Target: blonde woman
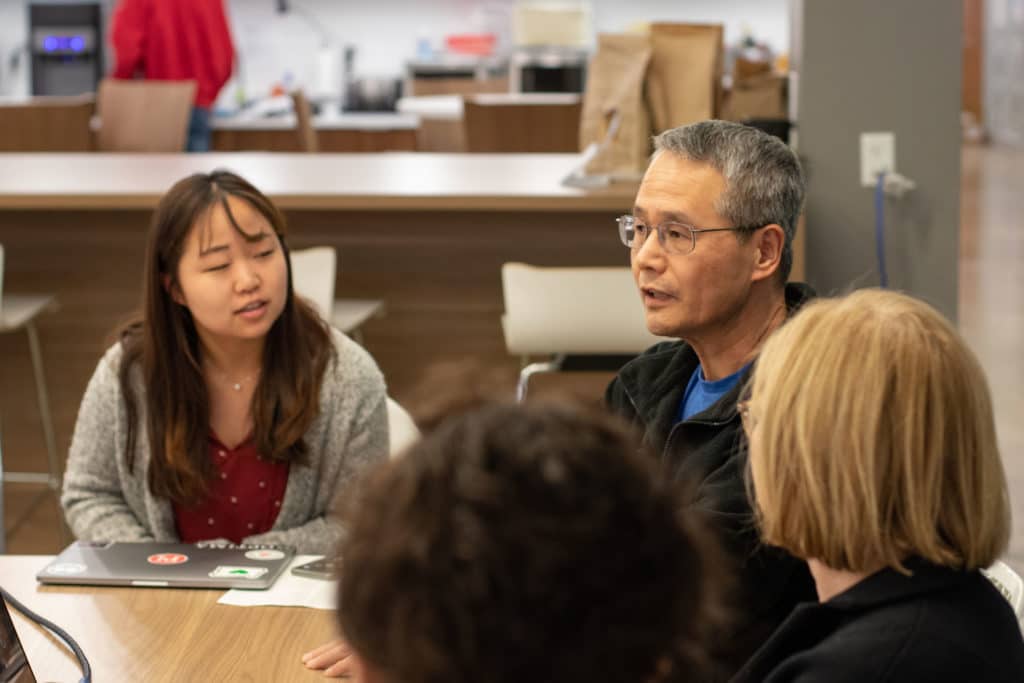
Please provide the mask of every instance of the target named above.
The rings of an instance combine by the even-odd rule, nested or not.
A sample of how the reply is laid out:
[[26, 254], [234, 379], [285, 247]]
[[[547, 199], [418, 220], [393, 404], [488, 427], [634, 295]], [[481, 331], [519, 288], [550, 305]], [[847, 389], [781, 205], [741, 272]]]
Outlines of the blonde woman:
[[977, 360], [950, 324], [928, 305], [897, 293], [869, 290], [810, 304], [769, 340], [758, 359], [750, 399], [740, 405], [749, 439], [751, 477], [764, 541], [807, 560], [821, 602], [800, 604], [733, 680], [777, 682], [929, 681], [1024, 682], [1024, 641], [1010, 606], [978, 570], [994, 562], [1007, 548], [1010, 520], [1006, 482], [997, 445], [991, 404], [985, 378]]

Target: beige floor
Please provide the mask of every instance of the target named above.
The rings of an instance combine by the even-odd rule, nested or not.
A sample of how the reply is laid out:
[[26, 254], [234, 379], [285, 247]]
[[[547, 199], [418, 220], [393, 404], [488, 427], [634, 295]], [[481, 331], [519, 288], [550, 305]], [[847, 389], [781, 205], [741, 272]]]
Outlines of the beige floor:
[[[1016, 525], [1009, 553], [1009, 562], [1024, 574], [1024, 267], [1024, 194], [1021, 190], [1021, 180], [1024, 176], [1024, 151], [992, 147], [966, 147], [963, 156], [962, 209], [962, 237], [960, 271], [960, 327], [988, 371], [996, 410], [997, 423], [1013, 501]], [[58, 535], [57, 515], [52, 497], [26, 485], [6, 484], [4, 488], [5, 528], [9, 553], [54, 553], [62, 543]]]
[[1022, 183], [1024, 176], [1024, 149], [989, 147], [964, 147], [962, 172], [962, 221], [960, 275], [960, 329], [980, 359], [988, 375], [994, 403], [1001, 448], [1008, 479], [1015, 520], [1008, 560], [1018, 571], [1024, 573], [1024, 266], [1024, 195]]

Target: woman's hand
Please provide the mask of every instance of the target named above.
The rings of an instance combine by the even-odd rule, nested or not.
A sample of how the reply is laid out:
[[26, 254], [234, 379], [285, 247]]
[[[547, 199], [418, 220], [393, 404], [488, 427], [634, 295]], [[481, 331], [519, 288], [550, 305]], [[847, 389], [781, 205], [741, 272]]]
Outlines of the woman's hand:
[[302, 661], [308, 669], [323, 670], [325, 676], [332, 677], [350, 676], [354, 674], [354, 660], [355, 656], [351, 648], [344, 640], [339, 638], [324, 644], [302, 655]]

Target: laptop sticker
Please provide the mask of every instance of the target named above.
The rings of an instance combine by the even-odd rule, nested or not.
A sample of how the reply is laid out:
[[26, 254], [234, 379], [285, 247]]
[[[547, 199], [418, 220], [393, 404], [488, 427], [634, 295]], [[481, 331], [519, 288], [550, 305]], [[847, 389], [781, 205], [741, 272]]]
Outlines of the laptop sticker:
[[279, 550], [267, 549], [259, 549], [246, 552], [245, 555], [246, 559], [253, 560], [271, 561], [283, 559], [285, 557], [285, 553]]
[[79, 563], [63, 562], [53, 564], [45, 568], [47, 572], [54, 575], [73, 575], [85, 572], [87, 568], [86, 565]]
[[228, 578], [251, 579], [258, 579], [265, 575], [269, 570], [264, 567], [217, 566], [209, 575], [212, 578]]
[[180, 553], [160, 553], [151, 555], [147, 558], [147, 562], [154, 565], [176, 565], [186, 563], [188, 560], [188, 556]]

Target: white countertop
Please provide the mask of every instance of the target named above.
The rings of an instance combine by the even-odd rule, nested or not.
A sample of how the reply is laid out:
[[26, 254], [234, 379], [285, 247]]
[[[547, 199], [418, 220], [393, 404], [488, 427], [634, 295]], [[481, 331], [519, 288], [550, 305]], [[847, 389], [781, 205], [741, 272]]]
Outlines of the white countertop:
[[54, 106], [65, 106], [83, 104], [94, 102], [95, 99], [92, 93], [86, 93], [81, 95], [39, 96], [4, 95], [0, 97], [0, 107]]
[[[314, 127], [319, 130], [413, 130], [419, 128], [419, 118], [415, 113], [395, 112], [339, 112], [336, 107], [330, 107], [313, 118]], [[212, 116], [211, 121], [212, 128], [220, 130], [286, 130], [296, 128], [296, 118], [293, 111], [266, 117], [266, 109], [256, 109], [227, 116]], [[18, 107], [48, 105], [54, 106], [82, 104], [94, 101], [92, 93], [78, 96], [0, 96], [0, 107]], [[91, 124], [92, 130], [97, 130], [99, 125], [98, 117], [94, 116]], [[290, 108], [290, 101], [286, 98], [277, 98]]]
[[398, 100], [396, 105], [399, 112], [430, 119], [453, 120], [461, 120], [463, 116], [463, 98], [459, 95], [434, 95], [430, 96], [417, 96], [403, 97]]
[[[339, 113], [335, 111], [322, 113], [314, 117], [313, 124], [317, 130], [412, 130], [419, 128], [419, 117], [413, 114], [397, 112], [347, 112]], [[228, 117], [216, 116], [211, 118], [211, 125], [214, 130], [292, 130], [297, 126], [295, 113], [289, 113], [272, 116], [253, 116], [242, 113]]]
[[425, 118], [447, 120], [461, 120], [463, 116], [463, 105], [465, 100], [470, 100], [476, 104], [496, 106], [519, 105], [572, 105], [581, 101], [581, 95], [576, 93], [486, 93], [466, 96], [454, 95], [409, 96], [400, 98], [397, 103], [398, 112], [416, 115]]

